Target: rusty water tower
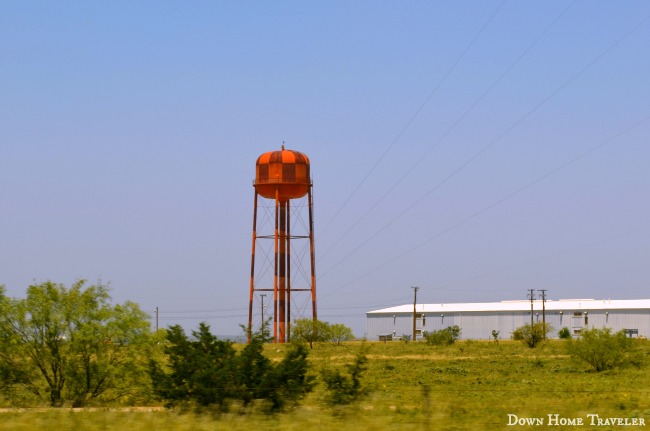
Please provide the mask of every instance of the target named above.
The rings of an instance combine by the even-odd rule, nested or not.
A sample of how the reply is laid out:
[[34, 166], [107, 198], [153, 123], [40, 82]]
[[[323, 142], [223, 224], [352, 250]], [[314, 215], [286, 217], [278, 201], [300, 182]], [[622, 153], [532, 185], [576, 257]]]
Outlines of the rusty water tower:
[[[310, 162], [306, 155], [297, 151], [285, 150], [284, 145], [281, 150], [264, 153], [256, 161], [256, 176], [253, 184], [255, 189], [252, 240], [252, 256], [250, 282], [248, 333], [250, 338], [253, 328], [253, 321], [255, 292], [272, 292], [272, 314], [273, 324], [272, 335], [275, 342], [284, 343], [290, 340], [292, 302], [294, 295], [307, 295], [312, 301], [304, 308], [311, 308], [311, 319], [317, 319], [313, 215], [312, 181], [310, 175]], [[308, 222], [300, 218], [295, 229], [292, 224], [292, 200], [304, 199], [306, 195], [307, 199]], [[268, 246], [268, 255], [260, 260], [263, 268], [256, 268], [256, 245], [263, 240], [273, 241], [273, 247]], [[296, 242], [301, 242], [304, 249], [308, 246], [308, 252], [291, 254]], [[292, 263], [299, 268], [294, 268], [301, 277], [296, 285], [292, 284]], [[267, 200], [262, 215], [258, 218], [258, 202], [262, 198]], [[261, 217], [267, 217], [268, 223], [260, 223], [268, 232], [257, 232]], [[268, 274], [266, 282], [256, 271]], [[264, 307], [263, 298], [266, 294], [262, 293], [262, 316], [264, 316]], [[302, 265], [300, 258], [301, 254], [308, 263]], [[292, 232], [292, 228], [298, 231], [301, 226], [300, 232]], [[299, 212], [293, 218], [300, 217]]]

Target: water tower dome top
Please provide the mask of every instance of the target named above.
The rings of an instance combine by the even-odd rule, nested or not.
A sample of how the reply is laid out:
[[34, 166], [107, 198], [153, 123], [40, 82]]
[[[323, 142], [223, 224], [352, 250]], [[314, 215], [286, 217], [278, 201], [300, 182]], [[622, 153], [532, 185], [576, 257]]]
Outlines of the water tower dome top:
[[257, 160], [256, 167], [256, 177], [254, 185], [258, 193], [262, 196], [269, 199], [273, 199], [277, 198], [282, 201], [298, 198], [306, 195], [311, 184], [310, 173], [310, 165], [309, 158], [304, 154], [300, 152], [292, 150], [286, 150], [282, 144], [282, 149], [278, 151], [273, 151], [262, 154]]

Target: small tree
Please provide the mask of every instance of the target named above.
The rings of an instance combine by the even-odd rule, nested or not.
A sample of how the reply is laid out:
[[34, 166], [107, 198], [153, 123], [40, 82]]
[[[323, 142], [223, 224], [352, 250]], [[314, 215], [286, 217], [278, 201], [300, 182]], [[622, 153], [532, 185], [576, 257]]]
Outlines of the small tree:
[[563, 327], [558, 333], [558, 337], [561, 339], [571, 339], [572, 337], [570, 329], [567, 327]]
[[500, 331], [496, 330], [492, 330], [491, 335], [492, 333], [493, 340], [494, 338], [495, 343], [498, 343]]
[[0, 374], [5, 376], [5, 391], [20, 389], [29, 391], [38, 400], [47, 399], [51, 406], [59, 407], [69, 400], [73, 406], [83, 406], [94, 400], [104, 398], [113, 400], [135, 395], [135, 388], [146, 386], [148, 353], [152, 345], [148, 316], [133, 303], [127, 302], [121, 305], [111, 306], [107, 287], [103, 285], [87, 285], [83, 279], [68, 287], [51, 282], [29, 285], [25, 299], [14, 299], [6, 297], [4, 287], [0, 285]]
[[328, 341], [331, 339], [330, 325], [326, 322], [304, 318], [295, 320], [291, 325], [291, 342], [302, 343], [308, 343], [311, 349], [313, 349], [313, 343]]
[[513, 339], [521, 341], [529, 347], [534, 348], [540, 343], [545, 340], [546, 336], [552, 329], [550, 325], [542, 322], [539, 322], [532, 325], [528, 324], [515, 329], [512, 335]]
[[432, 331], [433, 332], [425, 332], [423, 335], [426, 340], [427, 344], [439, 346], [442, 345], [450, 345], [454, 343], [459, 339], [461, 331], [460, 327], [456, 325], [450, 326], [444, 329]]
[[639, 351], [634, 340], [627, 338], [624, 331], [619, 331], [613, 334], [610, 328], [604, 328], [600, 329], [595, 328], [581, 330], [579, 338], [574, 340], [568, 340], [567, 349], [570, 355], [575, 359], [579, 361], [586, 362], [593, 370], [598, 372], [620, 367], [631, 366], [639, 367], [643, 364], [644, 360], [643, 354]]
[[154, 392], [158, 396], [167, 401], [169, 406], [176, 405], [186, 405], [193, 402], [200, 406], [222, 405], [229, 396], [235, 391], [236, 385], [234, 373], [234, 360], [236, 352], [230, 341], [219, 340], [211, 334], [208, 325], [200, 323], [198, 331], [192, 331], [192, 338], [188, 338], [181, 326], [175, 325], [167, 329], [167, 341], [165, 348], [168, 372], [156, 361], [152, 361], [150, 370]]
[[351, 328], [348, 327], [343, 324], [340, 323], [336, 324], [329, 324], [329, 331], [330, 341], [335, 342], [338, 346], [341, 342], [353, 340], [354, 336]]

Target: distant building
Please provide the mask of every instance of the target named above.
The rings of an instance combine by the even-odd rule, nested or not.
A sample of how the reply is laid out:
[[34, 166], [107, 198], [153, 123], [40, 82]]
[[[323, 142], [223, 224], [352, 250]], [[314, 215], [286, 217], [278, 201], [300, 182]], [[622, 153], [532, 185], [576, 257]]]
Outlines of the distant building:
[[[533, 301], [532, 322], [542, 322], [544, 318], [553, 329], [549, 334], [549, 338], [556, 338], [559, 330], [566, 326], [574, 335], [584, 328], [611, 328], [613, 332], [624, 329], [630, 337], [647, 337], [650, 333], [650, 299], [623, 300], [564, 299], [545, 301], [544, 313], [541, 299]], [[419, 340], [423, 332], [443, 329], [455, 325], [461, 327], [461, 339], [492, 339], [492, 330], [499, 331], [499, 339], [509, 339], [516, 328], [531, 323], [531, 303], [528, 299], [487, 303], [416, 304], [416, 335]], [[367, 336], [369, 340], [382, 340], [398, 338], [404, 335], [413, 336], [413, 304], [407, 304], [366, 313]]]

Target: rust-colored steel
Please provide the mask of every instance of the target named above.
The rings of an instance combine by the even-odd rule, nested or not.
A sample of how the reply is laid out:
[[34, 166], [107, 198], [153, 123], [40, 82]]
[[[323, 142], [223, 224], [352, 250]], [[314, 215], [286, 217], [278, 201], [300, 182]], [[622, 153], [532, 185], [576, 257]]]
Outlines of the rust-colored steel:
[[286, 340], [290, 340], [291, 335], [291, 276], [290, 278], [291, 270], [291, 234], [290, 225], [291, 215], [290, 200], [288, 200], [286, 204], [287, 209], [286, 232], [286, 261], [287, 273], [288, 275], [286, 279]]
[[286, 343], [286, 281], [289, 274], [287, 274], [287, 257], [286, 253], [287, 249], [287, 237], [286, 233], [287, 211], [287, 202], [280, 202], [279, 213], [280, 222], [279, 239], [279, 251], [278, 262], [279, 282], [278, 291], [279, 299], [277, 316], [278, 314], [279, 327], [278, 342], [282, 343]]
[[255, 191], [254, 202], [253, 222], [252, 241], [251, 266], [250, 283], [249, 308], [249, 317], [247, 335], [248, 341], [250, 344], [252, 333], [252, 326], [253, 306], [254, 292], [255, 260], [256, 243], [257, 213], [258, 193]]
[[317, 318], [316, 287], [315, 258], [314, 229], [313, 216], [313, 198], [312, 187], [310, 186], [308, 194], [309, 223], [309, 236], [310, 246], [311, 280], [312, 313], [314, 322]]
[[283, 146], [280, 151], [269, 152], [262, 155], [258, 158], [256, 165], [256, 177], [254, 185], [258, 193], [265, 198], [270, 199], [276, 199], [276, 193], [278, 199], [285, 202], [290, 199], [295, 199], [305, 196], [308, 192], [311, 183], [310, 178], [310, 167], [309, 160], [307, 156], [299, 152], [291, 150], [285, 150]]
[[255, 242], [261, 238], [272, 238], [257, 233], [257, 215], [258, 197], [275, 200], [275, 210], [274, 233], [272, 237], [274, 241], [273, 302], [273, 338], [276, 343], [284, 343], [290, 341], [291, 329], [291, 307], [292, 293], [291, 272], [291, 209], [290, 200], [308, 196], [309, 226], [309, 236], [296, 236], [310, 241], [310, 254], [309, 263], [311, 267], [311, 287], [294, 289], [293, 291], [308, 291], [311, 295], [313, 321], [317, 319], [316, 300], [315, 254], [314, 249], [312, 185], [310, 175], [310, 163], [307, 156], [297, 151], [285, 150], [283, 145], [282, 150], [265, 153], [257, 159], [254, 186], [255, 190], [252, 256], [249, 305], [249, 343], [252, 332], [254, 291], [268, 291], [272, 289], [256, 286], [255, 273]]
[[273, 336], [275, 341], [278, 342], [278, 270], [278, 266], [279, 258], [278, 260], [279, 248], [279, 229], [278, 225], [279, 219], [279, 192], [276, 192], [275, 207], [276, 208], [275, 215], [274, 245], [274, 284], [273, 288], [274, 296], [274, 321]]

